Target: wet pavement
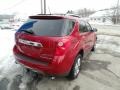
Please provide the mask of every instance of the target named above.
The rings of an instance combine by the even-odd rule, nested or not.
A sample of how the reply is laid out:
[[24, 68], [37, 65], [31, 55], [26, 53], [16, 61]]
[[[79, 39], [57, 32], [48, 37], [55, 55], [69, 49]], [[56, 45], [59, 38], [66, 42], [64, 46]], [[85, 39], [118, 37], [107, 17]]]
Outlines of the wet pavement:
[[[63, 77], [55, 78], [57, 79], [52, 80], [48, 77], [45, 77], [41, 78], [33, 75], [29, 73], [25, 73], [24, 68], [19, 65], [16, 65], [14, 62], [14, 58], [12, 54], [7, 56], [8, 57], [4, 59], [5, 61], [0, 61], [1, 63], [5, 63], [7, 65], [5, 66], [1, 66], [0, 64], [0, 90], [120, 90], [120, 37], [116, 35], [104, 35], [98, 34], [98, 40], [96, 46], [96, 51], [91, 53], [82, 63], [82, 69], [77, 79], [72, 81], [70, 81]], [[5, 62], [6, 60], [8, 62]], [[6, 63], [9, 62], [9, 64]], [[9, 68], [6, 68], [7, 67]]]

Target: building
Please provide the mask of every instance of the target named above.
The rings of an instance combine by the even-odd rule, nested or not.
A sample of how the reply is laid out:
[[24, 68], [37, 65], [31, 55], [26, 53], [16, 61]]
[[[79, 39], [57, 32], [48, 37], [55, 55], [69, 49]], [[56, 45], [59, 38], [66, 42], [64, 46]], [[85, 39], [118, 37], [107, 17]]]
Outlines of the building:
[[113, 10], [104, 10], [102, 11], [98, 11], [91, 15], [90, 15], [88, 19], [89, 23], [94, 24], [105, 24], [109, 25], [113, 24], [112, 19], [113, 14]]
[[8, 22], [13, 19], [14, 19], [14, 15], [1, 14], [0, 17], [0, 21], [3, 21]]

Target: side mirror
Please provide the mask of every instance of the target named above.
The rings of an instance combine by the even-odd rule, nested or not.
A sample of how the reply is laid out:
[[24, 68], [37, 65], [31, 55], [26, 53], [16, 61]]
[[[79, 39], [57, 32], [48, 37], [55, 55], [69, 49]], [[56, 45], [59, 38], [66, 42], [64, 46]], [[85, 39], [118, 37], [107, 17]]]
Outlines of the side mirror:
[[93, 29], [89, 31], [91, 32], [97, 32], [97, 29], [96, 28], [91, 28]]

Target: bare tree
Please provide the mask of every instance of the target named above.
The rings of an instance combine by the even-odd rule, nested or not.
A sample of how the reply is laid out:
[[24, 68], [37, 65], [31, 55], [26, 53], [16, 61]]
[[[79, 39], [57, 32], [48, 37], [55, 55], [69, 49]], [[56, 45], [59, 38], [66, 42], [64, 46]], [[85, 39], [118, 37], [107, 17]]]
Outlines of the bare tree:
[[84, 8], [85, 9], [79, 9], [77, 12], [77, 14], [81, 16], [82, 17], [87, 17], [92, 14], [96, 12], [93, 10], [88, 9]]
[[67, 14], [76, 14], [80, 16], [81, 17], [87, 17], [95, 12], [96, 11], [92, 10], [84, 8], [85, 9], [80, 9], [76, 11], [70, 10], [67, 11]]
[[69, 11], [68, 9], [67, 14], [74, 14], [74, 11], [70, 10]]
[[107, 16], [107, 17], [111, 17], [110, 18], [113, 23], [113, 24], [117, 24], [120, 23], [120, 8], [116, 7], [113, 7], [108, 10], [112, 12], [107, 12], [106, 10]]

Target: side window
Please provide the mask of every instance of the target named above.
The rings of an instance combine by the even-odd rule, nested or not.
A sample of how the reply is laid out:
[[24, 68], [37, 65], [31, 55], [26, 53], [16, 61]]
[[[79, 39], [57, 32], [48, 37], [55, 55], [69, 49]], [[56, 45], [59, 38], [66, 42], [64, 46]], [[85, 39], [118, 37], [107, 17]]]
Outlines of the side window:
[[92, 29], [89, 23], [86, 22], [86, 26], [88, 31], [90, 31]]
[[86, 26], [86, 23], [84, 21], [80, 21], [79, 26], [79, 31], [82, 32], [88, 32], [88, 30]]
[[69, 35], [72, 31], [74, 27], [75, 23], [73, 20], [68, 20], [68, 24], [67, 28], [68, 26], [67, 31], [67, 35]]

